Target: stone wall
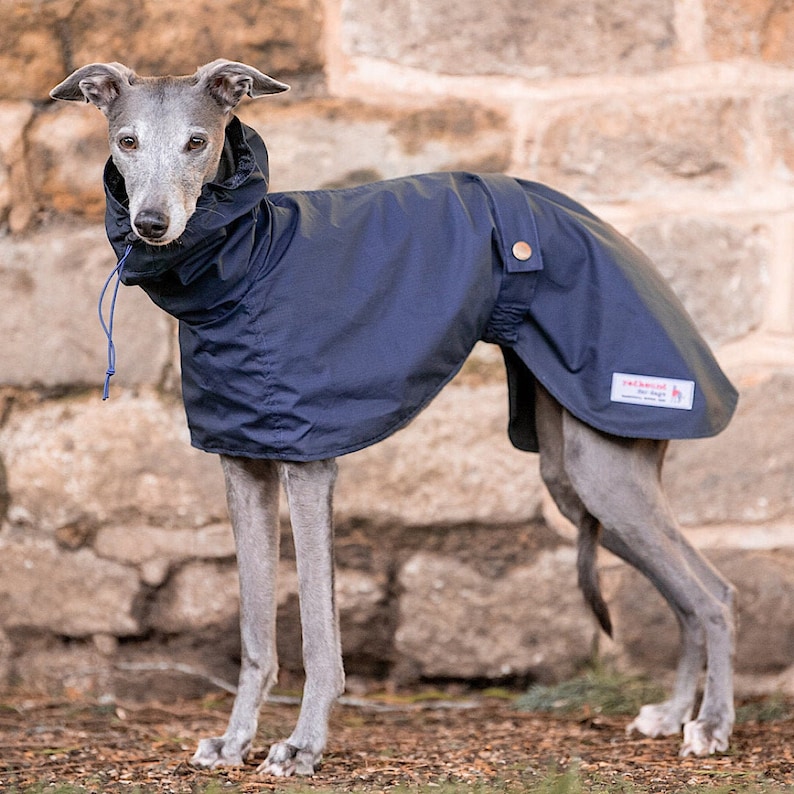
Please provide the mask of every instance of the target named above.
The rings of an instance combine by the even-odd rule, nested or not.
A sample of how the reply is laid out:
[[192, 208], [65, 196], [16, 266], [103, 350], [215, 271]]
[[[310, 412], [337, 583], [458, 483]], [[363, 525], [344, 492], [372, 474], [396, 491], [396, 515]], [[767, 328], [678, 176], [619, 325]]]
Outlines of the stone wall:
[[[273, 0], [267, 3], [139, 1], [111, 5], [104, 0], [32, 1], [0, 4], [0, 297], [0, 685], [147, 696], [203, 691], [211, 674], [233, 680], [238, 659], [236, 574], [217, 461], [189, 447], [179, 396], [174, 324], [135, 290], [122, 290], [117, 313], [118, 371], [108, 403], [99, 399], [106, 351], [94, 308], [100, 288], [114, 261], [102, 229], [101, 171], [107, 152], [103, 117], [94, 108], [48, 102], [48, 90], [74, 68], [92, 61], [119, 60], [144, 73], [185, 73], [218, 56], [247, 61], [294, 85], [289, 95], [244, 104], [239, 114], [269, 141], [274, 189], [325, 187], [433, 169], [501, 170], [549, 183], [588, 203], [648, 251], [681, 296], [743, 394], [731, 428], [714, 440], [673, 444], [665, 474], [675, 509], [688, 534], [739, 587], [741, 619], [737, 664], [744, 689], [794, 685], [794, 70], [794, 12], [772, 0], [552, 0], [542, 3], [458, 0]], [[339, 586], [346, 660], [350, 673], [412, 682], [422, 678], [563, 678], [590, 658], [598, 634], [576, 591], [571, 529], [557, 516], [540, 484], [536, 458], [511, 449], [506, 438], [506, 393], [498, 355], [483, 347], [446, 392], [408, 428], [380, 445], [342, 459], [337, 503]], [[646, 582], [603, 554], [604, 587], [617, 620], [617, 641], [599, 647], [623, 666], [661, 673], [673, 666], [676, 624]], [[281, 660], [287, 669], [300, 669], [295, 580], [286, 522], [279, 619]], [[178, 672], [177, 664], [190, 665], [201, 677]]]

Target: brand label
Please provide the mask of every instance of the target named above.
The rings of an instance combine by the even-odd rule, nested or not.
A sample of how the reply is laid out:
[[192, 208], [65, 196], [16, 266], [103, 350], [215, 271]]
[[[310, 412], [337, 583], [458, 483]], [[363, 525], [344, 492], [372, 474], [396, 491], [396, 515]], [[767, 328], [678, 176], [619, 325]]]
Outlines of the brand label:
[[682, 380], [646, 375], [623, 373], [613, 373], [612, 378], [610, 399], [614, 402], [626, 403], [651, 407], [661, 407], [686, 410], [691, 410], [693, 406], [695, 383], [689, 380]]

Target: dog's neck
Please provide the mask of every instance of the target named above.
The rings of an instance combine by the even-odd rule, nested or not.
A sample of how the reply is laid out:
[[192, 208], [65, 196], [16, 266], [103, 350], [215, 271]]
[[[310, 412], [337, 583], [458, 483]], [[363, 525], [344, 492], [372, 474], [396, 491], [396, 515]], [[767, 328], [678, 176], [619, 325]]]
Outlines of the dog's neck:
[[232, 177], [236, 170], [237, 166], [237, 162], [235, 156], [234, 147], [230, 140], [228, 135], [226, 135], [217, 170], [215, 177], [213, 181], [217, 183], [223, 183]]

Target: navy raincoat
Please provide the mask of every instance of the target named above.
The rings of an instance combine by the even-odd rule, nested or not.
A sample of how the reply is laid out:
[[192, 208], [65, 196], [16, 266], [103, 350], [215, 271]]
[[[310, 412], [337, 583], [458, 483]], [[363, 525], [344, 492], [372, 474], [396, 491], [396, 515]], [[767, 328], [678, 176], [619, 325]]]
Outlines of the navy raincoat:
[[303, 461], [342, 455], [375, 443], [407, 424], [455, 374], [479, 339], [500, 345], [505, 355], [510, 395], [510, 439], [520, 449], [537, 451], [533, 404], [535, 378], [576, 417], [596, 428], [619, 436], [669, 439], [708, 436], [719, 432], [730, 419], [738, 397], [684, 310], [647, 258], [625, 238], [574, 201], [541, 185], [500, 175], [438, 173], [391, 180], [349, 189], [268, 194], [268, 157], [262, 138], [235, 118], [230, 123], [219, 177], [205, 187], [184, 235], [167, 247], [147, 246], [132, 234], [123, 180], [110, 160], [105, 170], [108, 236], [118, 255], [133, 242], [121, 281], [142, 287], [156, 304], [179, 320], [184, 401], [194, 446], [218, 454]]

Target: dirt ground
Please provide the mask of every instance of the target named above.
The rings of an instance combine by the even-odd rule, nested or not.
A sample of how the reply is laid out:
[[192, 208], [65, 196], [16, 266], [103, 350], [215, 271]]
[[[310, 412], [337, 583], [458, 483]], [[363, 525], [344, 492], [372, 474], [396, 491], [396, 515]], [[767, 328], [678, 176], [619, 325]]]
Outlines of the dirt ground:
[[131, 792], [137, 785], [150, 792], [190, 792], [215, 782], [219, 790], [232, 785], [242, 792], [294, 791], [303, 787], [328, 791], [384, 791], [396, 786], [451, 783], [469, 789], [471, 784], [494, 783], [494, 790], [521, 790], [552, 772], [576, 766], [588, 789], [617, 790], [627, 782], [645, 791], [674, 792], [699, 784], [718, 787], [794, 786], [794, 716], [767, 722], [748, 721], [738, 725], [730, 753], [706, 759], [678, 759], [678, 739], [649, 740], [624, 735], [629, 717], [604, 717], [583, 713], [567, 716], [519, 712], [507, 701], [482, 697], [460, 703], [399, 705], [379, 712], [374, 705], [341, 705], [334, 711], [330, 742], [320, 770], [314, 778], [282, 781], [256, 777], [255, 770], [272, 740], [286, 736], [297, 715], [297, 706], [266, 704], [251, 762], [243, 768], [209, 772], [192, 769], [187, 763], [199, 737], [222, 733], [231, 704], [231, 699], [161, 705], [104, 705], [78, 700], [55, 701], [17, 697], [0, 702], [0, 789], [56, 783], [76, 784], [97, 792]]

